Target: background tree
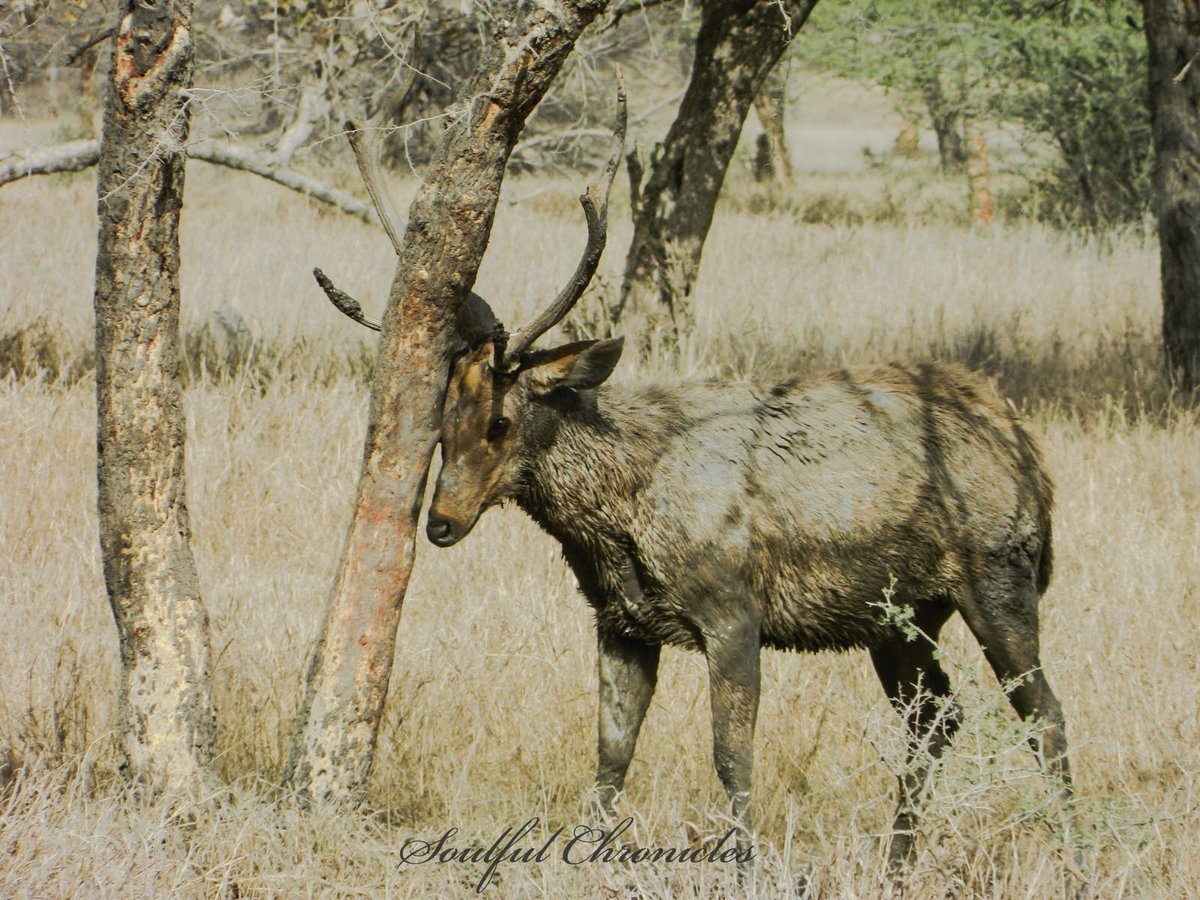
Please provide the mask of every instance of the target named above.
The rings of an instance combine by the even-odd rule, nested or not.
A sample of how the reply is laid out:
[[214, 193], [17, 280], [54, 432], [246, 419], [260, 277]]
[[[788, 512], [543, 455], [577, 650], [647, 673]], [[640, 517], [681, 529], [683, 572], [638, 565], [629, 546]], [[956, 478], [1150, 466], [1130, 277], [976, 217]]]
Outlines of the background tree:
[[1145, 0], [1144, 25], [1149, 51], [1149, 80], [1155, 153], [1155, 184], [1164, 309], [1162, 330], [1167, 363], [1182, 389], [1191, 393], [1200, 387], [1200, 169], [1200, 75], [1195, 66], [1200, 50], [1200, 7], [1188, 0]]
[[689, 83], [676, 117], [664, 141], [654, 149], [645, 183], [641, 183], [642, 167], [635, 154], [630, 156], [629, 174], [633, 196], [634, 235], [628, 252], [622, 289], [610, 313], [614, 326], [628, 316], [634, 321], [624, 329], [648, 339], [658, 332], [675, 341], [692, 328], [691, 293], [699, 269], [703, 247], [724, 179], [746, 117], [767, 76], [815, 6], [816, 0], [773, 2], [762, 0], [706, 0], [701, 6], [701, 19]]
[[1018, 123], [1027, 137], [1034, 160], [1041, 156], [1034, 141], [1052, 149], [1049, 163], [1033, 179], [1041, 198], [1036, 214], [1060, 225], [1077, 225], [1096, 230], [1143, 221], [1150, 209], [1152, 148], [1145, 75], [1148, 62], [1145, 43], [1136, 26], [1137, 3], [1133, 0], [1064, 3], [1046, 10], [1037, 5], [1015, 5], [1002, 22], [1002, 52], [995, 55], [988, 107], [997, 119]]
[[[809, 56], [840, 75], [875, 82], [893, 91], [904, 111], [925, 104], [937, 136], [943, 170], [965, 170], [977, 187], [983, 159], [969, 161], [968, 130], [981, 150], [985, 122], [1016, 123], [1027, 154], [1021, 170], [1036, 191], [1034, 213], [1057, 223], [1099, 229], [1142, 220], [1148, 210], [1150, 179], [1150, 130], [1144, 83], [1146, 48], [1130, 17], [1137, 12], [1136, 0], [1091, 0], [1046, 4], [1027, 0], [908, 3], [898, 0], [852, 0], [815, 19], [811, 37], [817, 49]], [[979, 203], [977, 188], [971, 187], [971, 205]]]
[[127, 0], [121, 4], [111, 75], [105, 97], [104, 131], [97, 180], [99, 225], [95, 289], [98, 436], [98, 507], [105, 580], [119, 635], [122, 669], [118, 711], [126, 774], [156, 790], [191, 794], [207, 784], [214, 751], [215, 723], [210, 682], [210, 631], [191, 548], [184, 473], [185, 427], [179, 371], [179, 222], [182, 202], [193, 49], [190, 0], [148, 4]]
[[763, 130], [758, 137], [754, 168], [756, 181], [777, 181], [790, 185], [795, 178], [785, 128], [788, 84], [790, 73], [790, 65], [786, 57], [780, 59], [768, 74], [755, 98], [754, 107]]

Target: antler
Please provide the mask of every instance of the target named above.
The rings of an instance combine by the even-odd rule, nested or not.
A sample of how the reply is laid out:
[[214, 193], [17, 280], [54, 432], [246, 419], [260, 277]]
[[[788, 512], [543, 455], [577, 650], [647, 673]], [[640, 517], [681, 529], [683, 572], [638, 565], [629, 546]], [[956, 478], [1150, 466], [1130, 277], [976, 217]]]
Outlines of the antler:
[[396, 253], [400, 255], [402, 248], [402, 228], [390, 193], [384, 180], [381, 162], [381, 149], [386, 130], [385, 125], [395, 106], [391, 99], [403, 100], [413, 85], [417, 72], [416, 66], [408, 68], [408, 75], [381, 99], [379, 108], [367, 123], [361, 126], [351, 121], [346, 122], [345, 129], [359, 169], [377, 213]]
[[325, 273], [319, 268], [313, 268], [313, 274], [315, 279], [336, 308], [352, 320], [374, 331], [381, 331], [381, 325], [367, 317], [363, 311], [360, 304], [354, 298], [335, 286]]
[[610, 157], [601, 171], [580, 198], [588, 223], [588, 240], [581, 259], [572, 278], [548, 308], [514, 335], [503, 352], [501, 371], [512, 372], [519, 366], [521, 357], [539, 337], [564, 318], [583, 294], [594, 275], [606, 243], [607, 214], [609, 191], [622, 156], [627, 122], [626, 99], [623, 81], [618, 74], [618, 113]]
[[[397, 102], [407, 96], [415, 80], [417, 68], [410, 65], [407, 75], [381, 98], [379, 108], [367, 123], [361, 126], [349, 121], [344, 126], [360, 172], [380, 221], [391, 242], [398, 256], [403, 248], [401, 222], [383, 176], [381, 161], [382, 142], [386, 133], [385, 124]], [[318, 267], [313, 273], [316, 280], [336, 308], [351, 319], [375, 331], [381, 331], [380, 324], [368, 319], [355, 299], [337, 287]]]

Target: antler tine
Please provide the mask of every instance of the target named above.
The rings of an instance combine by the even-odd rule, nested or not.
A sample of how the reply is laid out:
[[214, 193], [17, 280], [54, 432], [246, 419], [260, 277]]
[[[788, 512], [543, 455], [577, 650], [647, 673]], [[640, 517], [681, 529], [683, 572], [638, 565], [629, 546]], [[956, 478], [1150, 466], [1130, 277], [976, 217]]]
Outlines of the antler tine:
[[[392, 98], [401, 100], [406, 97], [416, 78], [417, 70], [416, 66], [409, 66], [406, 76], [402, 78], [393, 89], [386, 92], [375, 115], [364, 126], [348, 120], [344, 126], [360, 172], [379, 218], [397, 254], [401, 253], [403, 228], [390, 193], [384, 180], [381, 162], [381, 151], [388, 117], [393, 107]], [[416, 48], [415, 35], [409, 50]]]
[[335, 286], [325, 273], [319, 268], [314, 268], [313, 273], [315, 279], [333, 305], [345, 315], [354, 321], [374, 331], [381, 331], [381, 325], [366, 316], [358, 302], [345, 292]]
[[611, 154], [604, 167], [580, 198], [588, 223], [588, 237], [586, 247], [573, 276], [548, 309], [517, 332], [508, 344], [503, 356], [502, 370], [512, 372], [520, 363], [520, 358], [538, 338], [566, 316], [587, 288], [596, 270], [606, 243], [607, 216], [609, 192], [623, 153], [627, 119], [626, 98], [623, 80], [618, 71], [618, 113]]
[[[385, 93], [374, 116], [363, 127], [348, 121], [344, 126], [360, 172], [379, 218], [397, 254], [402, 250], [402, 227], [391, 196], [384, 181], [381, 163], [381, 151], [387, 117], [394, 107], [393, 98], [401, 100], [409, 94], [418, 70], [410, 65], [407, 75]], [[320, 268], [314, 268], [313, 276], [334, 306], [349, 318], [374, 331], [381, 331], [381, 325], [367, 317], [356, 300], [335, 286]], [[411, 56], [417, 47], [415, 32], [409, 48]]]

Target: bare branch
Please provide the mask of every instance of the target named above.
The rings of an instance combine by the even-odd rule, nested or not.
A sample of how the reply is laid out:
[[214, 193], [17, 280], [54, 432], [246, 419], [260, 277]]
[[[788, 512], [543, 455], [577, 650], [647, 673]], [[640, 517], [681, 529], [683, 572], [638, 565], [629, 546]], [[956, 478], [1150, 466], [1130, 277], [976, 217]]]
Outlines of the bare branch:
[[627, 121], [626, 99], [623, 81], [618, 79], [618, 123], [613, 135], [611, 153], [604, 167], [580, 198], [588, 223], [588, 238], [583, 255], [572, 278], [548, 309], [518, 332], [503, 354], [503, 369], [510, 371], [519, 366], [521, 356], [544, 333], [564, 318], [585, 291], [595, 272], [606, 243], [607, 216], [609, 192], [623, 153]]
[[354, 321], [376, 332], [381, 331], [381, 324], [367, 318], [360, 305], [354, 298], [335, 286], [320, 268], [314, 268], [313, 273], [314, 277], [333, 305], [345, 315]]
[[[577, 128], [533, 137], [519, 142], [513, 149], [510, 159], [537, 147], [562, 141], [586, 138], [612, 138], [613, 131], [597, 128]], [[684, 91], [679, 91], [646, 108], [641, 114], [629, 120], [628, 125], [634, 127], [640, 125], [664, 107], [677, 103], [684, 96]]]
[[577, 128], [536, 136], [522, 141], [515, 146], [510, 156], [513, 159], [528, 151], [540, 146], [585, 138], [611, 138], [612, 133], [610, 130], [595, 128]]
[[283, 133], [276, 145], [275, 153], [281, 164], [288, 166], [299, 148], [310, 138], [316, 121], [324, 115], [328, 108], [328, 103], [325, 97], [326, 87], [323, 82], [309, 82], [303, 85], [298, 103], [294, 120]]
[[64, 66], [71, 66], [85, 53], [93, 47], [116, 34], [116, 27], [111, 27], [101, 32], [78, 47], [67, 56], [64, 61]]
[[212, 142], [188, 146], [189, 157], [213, 164], [255, 174], [305, 195], [333, 206], [370, 224], [378, 224], [370, 205], [346, 191], [341, 190], [281, 164], [274, 155], [232, 144]]
[[642, 12], [665, 3], [669, 4], [670, 0], [630, 0], [617, 6], [611, 13], [610, 17], [601, 30], [606, 31], [616, 27], [624, 16], [631, 13]]
[[[190, 158], [258, 175], [297, 192], [333, 206], [370, 224], [378, 224], [372, 206], [351, 194], [289, 168], [275, 155], [226, 143], [206, 142], [188, 146], [187, 153]], [[31, 176], [79, 171], [97, 164], [101, 142], [97, 139], [70, 142], [20, 155], [0, 163], [0, 186]]]
[[100, 143], [98, 139], [74, 141], [34, 151], [27, 154], [16, 154], [10, 159], [0, 162], [0, 186], [31, 176], [77, 171], [93, 166], [99, 161]]
[[382, 142], [382, 127], [370, 124], [361, 127], [352, 122], [347, 122], [344, 126], [362, 177], [372, 201], [375, 211], [397, 254], [402, 251], [402, 224], [389, 191], [384, 180], [380, 158], [380, 150]]

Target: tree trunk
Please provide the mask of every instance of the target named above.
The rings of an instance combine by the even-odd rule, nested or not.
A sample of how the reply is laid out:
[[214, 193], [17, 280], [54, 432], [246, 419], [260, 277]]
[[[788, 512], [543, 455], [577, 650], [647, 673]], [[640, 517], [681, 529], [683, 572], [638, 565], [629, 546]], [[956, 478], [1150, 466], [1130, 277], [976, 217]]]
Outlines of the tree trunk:
[[451, 357], [459, 345], [454, 321], [474, 282], [489, 236], [506, 162], [525, 122], [560, 69], [583, 28], [606, 6], [605, 0], [566, 0], [546, 7], [523, 3], [495, 26], [495, 33], [463, 95], [471, 104], [446, 133], [427, 180], [413, 202], [385, 315], [370, 406], [368, 431], [354, 513], [320, 639], [309, 661], [301, 713], [284, 778], [304, 799], [321, 803], [361, 800], [370, 770], [393, 658], [397, 626], [415, 552], [416, 525], [431, 456], [439, 435], [441, 407]]
[[964, 139], [966, 147], [966, 163], [969, 193], [968, 205], [970, 222], [982, 225], [990, 225], [993, 215], [992, 202], [990, 192], [990, 163], [988, 145], [986, 136], [975, 119], [968, 116], [963, 118]]
[[215, 722], [209, 676], [210, 656], [209, 621], [200, 596], [185, 498], [184, 459], [185, 429], [179, 373], [179, 221], [183, 193], [188, 116], [185, 96], [192, 78], [191, 0], [151, 4], [125, 0], [107, 90], [97, 186], [99, 227], [95, 293], [98, 419], [98, 505], [105, 580], [119, 635], [122, 669], [118, 708], [126, 774], [154, 790], [189, 795], [208, 786], [214, 752]]
[[1189, 394], [1200, 387], [1200, 77], [1196, 57], [1200, 50], [1200, 8], [1195, 0], [1144, 0], [1144, 23], [1149, 51], [1149, 77], [1155, 159], [1155, 187], [1163, 299], [1162, 329], [1166, 364], [1179, 386]]
[[931, 115], [932, 123], [938, 143], [939, 161], [941, 170], [946, 173], [962, 173], [968, 154], [962, 131], [962, 117], [956, 112], [945, 112]]
[[967, 163], [968, 153], [964, 131], [965, 121], [959, 110], [951, 107], [947, 102], [937, 73], [925, 81], [922, 89], [938, 144], [940, 167], [944, 173], [961, 173]]
[[622, 292], [611, 313], [614, 326], [628, 316], [625, 331], [640, 332], [647, 341], [660, 332], [672, 343], [692, 329], [691, 293], [723, 180], [749, 110], [766, 77], [817, 1], [705, 0], [691, 77], [677, 116], [664, 143], [656, 148], [645, 187], [635, 186], [634, 235], [627, 258]]
[[789, 68], [785, 61], [781, 60], [770, 71], [754, 99], [754, 106], [764, 132], [759, 136], [755, 164], [755, 178], [760, 181], [775, 181], [791, 185], [794, 176], [791, 158], [787, 144], [785, 126], [786, 97]]

